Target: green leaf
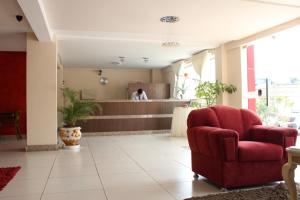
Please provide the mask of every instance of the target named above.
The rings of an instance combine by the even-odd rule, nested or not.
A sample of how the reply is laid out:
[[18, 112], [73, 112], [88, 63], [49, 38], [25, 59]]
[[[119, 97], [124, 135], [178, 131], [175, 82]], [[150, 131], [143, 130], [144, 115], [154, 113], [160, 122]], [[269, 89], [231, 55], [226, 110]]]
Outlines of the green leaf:
[[75, 126], [76, 122], [79, 120], [83, 119], [93, 113], [94, 109], [99, 106], [96, 102], [88, 101], [81, 101], [79, 98], [79, 92], [71, 89], [69, 88], [65, 88], [61, 90], [63, 90], [63, 94], [66, 100], [68, 100], [67, 104], [63, 107], [58, 108], [58, 111], [62, 113], [66, 126], [70, 127]]
[[211, 106], [216, 103], [217, 97], [223, 93], [226, 92], [230, 94], [231, 94], [237, 91], [237, 89], [234, 85], [230, 84], [225, 84], [218, 81], [217, 81], [214, 83], [206, 81], [207, 82], [199, 83], [199, 84], [196, 88], [196, 97], [200, 99], [204, 99], [206, 102], [206, 106]]

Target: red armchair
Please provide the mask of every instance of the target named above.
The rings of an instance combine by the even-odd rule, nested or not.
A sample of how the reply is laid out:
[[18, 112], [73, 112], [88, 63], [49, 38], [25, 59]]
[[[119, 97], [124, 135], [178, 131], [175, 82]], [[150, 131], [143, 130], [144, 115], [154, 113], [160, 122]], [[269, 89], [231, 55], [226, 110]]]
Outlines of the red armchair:
[[192, 169], [195, 175], [199, 174], [205, 177], [212, 182], [221, 187], [230, 188], [253, 185], [282, 180], [281, 171], [282, 165], [287, 162], [287, 157], [284, 148], [295, 145], [297, 134], [297, 130], [289, 128], [279, 128], [262, 126], [262, 122], [258, 116], [250, 110], [242, 109], [238, 109], [226, 106], [215, 106], [213, 107], [194, 110], [189, 114], [187, 123], [189, 127], [187, 131], [192, 160]]

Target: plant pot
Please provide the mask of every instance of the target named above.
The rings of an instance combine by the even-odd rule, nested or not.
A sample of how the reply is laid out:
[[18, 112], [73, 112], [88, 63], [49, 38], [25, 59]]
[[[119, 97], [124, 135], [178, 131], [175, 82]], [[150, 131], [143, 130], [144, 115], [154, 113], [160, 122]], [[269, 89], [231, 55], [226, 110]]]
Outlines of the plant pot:
[[79, 146], [79, 141], [81, 137], [81, 130], [80, 132], [81, 127], [64, 127], [60, 128], [60, 136], [62, 140], [67, 147], [78, 146]]

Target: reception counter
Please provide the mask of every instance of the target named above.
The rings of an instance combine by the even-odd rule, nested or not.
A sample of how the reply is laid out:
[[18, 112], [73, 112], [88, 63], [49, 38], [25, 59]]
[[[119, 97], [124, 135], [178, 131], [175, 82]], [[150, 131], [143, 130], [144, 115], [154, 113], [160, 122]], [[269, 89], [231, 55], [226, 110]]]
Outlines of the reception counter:
[[78, 122], [78, 125], [82, 127], [82, 132], [86, 133], [97, 132], [106, 132], [139, 131], [148, 131], [167, 130], [171, 130], [172, 114], [174, 108], [183, 106], [190, 102], [187, 100], [181, 100], [163, 99], [161, 100], [145, 100], [141, 101], [123, 100], [97, 101], [97, 102], [101, 107], [101, 109], [96, 109], [93, 115], [86, 118], [86, 120]]

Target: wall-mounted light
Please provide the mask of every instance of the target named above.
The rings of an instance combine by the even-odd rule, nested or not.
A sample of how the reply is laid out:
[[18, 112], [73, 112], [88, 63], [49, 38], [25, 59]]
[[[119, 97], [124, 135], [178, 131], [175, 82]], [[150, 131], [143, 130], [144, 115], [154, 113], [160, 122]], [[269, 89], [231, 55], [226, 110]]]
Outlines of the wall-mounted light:
[[99, 83], [102, 85], [106, 85], [108, 82], [108, 78], [107, 77], [103, 77], [102, 74], [102, 70], [100, 70], [98, 71], [99, 79]]

